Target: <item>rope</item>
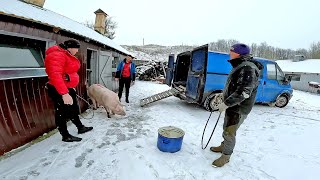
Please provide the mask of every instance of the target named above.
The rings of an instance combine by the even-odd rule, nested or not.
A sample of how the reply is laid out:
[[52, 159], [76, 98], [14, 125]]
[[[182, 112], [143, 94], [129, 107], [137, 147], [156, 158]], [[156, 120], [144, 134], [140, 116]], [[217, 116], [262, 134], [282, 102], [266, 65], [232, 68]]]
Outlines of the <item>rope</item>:
[[205, 126], [203, 131], [201, 143], [203, 151], [205, 149], [206, 149], [212, 137], [218, 123], [220, 119], [220, 117], [222, 113], [220, 111], [220, 113], [217, 119], [216, 123], [212, 132], [208, 141], [205, 146], [204, 148], [203, 144], [204, 134], [205, 134], [206, 128], [211, 117], [212, 113], [212, 110], [211, 112]]
[[[88, 118], [85, 118], [85, 117], [81, 115], [81, 112], [80, 115], [81, 117], [88, 120], [89, 119], [91, 119], [95, 116], [94, 115], [93, 105], [89, 105], [91, 104], [86, 100], [77, 94], [76, 95], [77, 97], [82, 100], [88, 104], [90, 110], [91, 108], [92, 112], [92, 117]], [[80, 111], [80, 104], [79, 106], [79, 113]]]

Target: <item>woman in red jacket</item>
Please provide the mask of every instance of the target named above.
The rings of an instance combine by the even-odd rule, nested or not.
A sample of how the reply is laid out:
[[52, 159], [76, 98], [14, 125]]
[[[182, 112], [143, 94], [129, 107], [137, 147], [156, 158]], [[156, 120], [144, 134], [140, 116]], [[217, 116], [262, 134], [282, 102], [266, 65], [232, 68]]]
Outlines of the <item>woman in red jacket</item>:
[[46, 51], [45, 65], [46, 71], [49, 80], [47, 85], [48, 89], [48, 93], [54, 103], [55, 113], [55, 122], [57, 127], [59, 131], [62, 136], [62, 141], [69, 142], [77, 141], [81, 141], [81, 138], [70, 135], [67, 129], [67, 119], [69, 119], [75, 124], [78, 129], [78, 133], [81, 134], [89, 131], [93, 129], [92, 127], [85, 127], [81, 122], [79, 118], [79, 107], [77, 103], [75, 87], [79, 84], [79, 76], [77, 73], [80, 67], [80, 63], [78, 59], [74, 56], [78, 51], [80, 47], [80, 43], [76, 40], [70, 39], [61, 44], [51, 47]]

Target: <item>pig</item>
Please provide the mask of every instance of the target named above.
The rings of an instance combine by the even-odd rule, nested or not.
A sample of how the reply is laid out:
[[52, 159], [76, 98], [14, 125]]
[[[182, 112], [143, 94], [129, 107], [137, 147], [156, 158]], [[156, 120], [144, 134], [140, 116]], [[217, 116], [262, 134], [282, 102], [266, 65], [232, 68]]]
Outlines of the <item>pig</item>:
[[97, 108], [97, 106], [102, 105], [106, 110], [108, 118], [111, 118], [110, 114], [114, 115], [115, 114], [125, 116], [126, 114], [124, 109], [124, 105], [123, 105], [120, 103], [118, 95], [114, 92], [108, 89], [102, 85], [98, 84], [92, 84], [88, 89], [88, 95], [92, 101], [93, 103], [94, 108]]

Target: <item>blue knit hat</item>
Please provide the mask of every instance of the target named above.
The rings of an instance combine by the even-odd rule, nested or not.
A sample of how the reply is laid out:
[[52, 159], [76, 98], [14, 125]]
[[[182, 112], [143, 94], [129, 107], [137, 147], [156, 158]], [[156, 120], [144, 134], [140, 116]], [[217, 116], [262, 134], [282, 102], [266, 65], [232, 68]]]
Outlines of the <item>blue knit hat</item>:
[[234, 44], [230, 49], [230, 51], [234, 52], [241, 55], [245, 55], [250, 54], [250, 49], [247, 45], [240, 43], [236, 44]]

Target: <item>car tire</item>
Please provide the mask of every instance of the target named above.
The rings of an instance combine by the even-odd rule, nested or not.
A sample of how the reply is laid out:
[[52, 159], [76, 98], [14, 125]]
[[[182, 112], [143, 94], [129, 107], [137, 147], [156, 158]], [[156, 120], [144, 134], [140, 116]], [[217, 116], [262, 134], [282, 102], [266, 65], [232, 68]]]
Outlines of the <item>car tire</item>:
[[204, 103], [204, 105], [203, 105], [206, 110], [210, 112], [215, 111], [219, 110], [218, 109], [218, 105], [222, 103], [222, 95], [218, 93], [213, 93], [208, 96], [207, 97]]
[[285, 107], [289, 102], [289, 99], [287, 95], [283, 94], [279, 96], [278, 96], [275, 103], [275, 106], [281, 108]]

